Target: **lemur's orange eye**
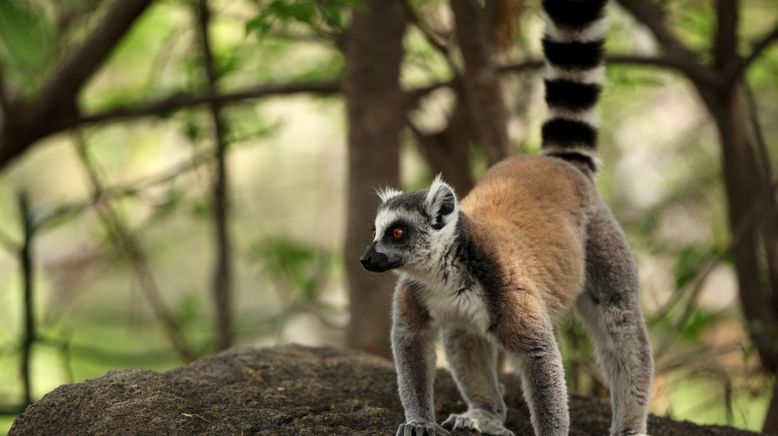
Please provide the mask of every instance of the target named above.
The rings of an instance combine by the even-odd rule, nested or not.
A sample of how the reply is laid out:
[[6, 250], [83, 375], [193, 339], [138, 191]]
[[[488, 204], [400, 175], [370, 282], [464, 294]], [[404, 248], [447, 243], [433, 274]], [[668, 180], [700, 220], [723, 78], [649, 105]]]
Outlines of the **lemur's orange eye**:
[[392, 235], [395, 240], [398, 241], [402, 240], [404, 236], [404, 230], [401, 228], [398, 227], [393, 230]]

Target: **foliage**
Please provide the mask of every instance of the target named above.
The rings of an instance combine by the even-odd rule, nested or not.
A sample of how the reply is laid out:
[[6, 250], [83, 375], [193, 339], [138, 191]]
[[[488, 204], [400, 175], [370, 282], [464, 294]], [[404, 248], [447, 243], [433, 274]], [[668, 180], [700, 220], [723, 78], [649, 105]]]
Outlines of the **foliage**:
[[259, 15], [246, 22], [245, 29], [247, 34], [255, 32], [261, 37], [267, 36], [275, 29], [285, 30], [296, 24], [301, 24], [319, 32], [332, 31], [342, 32], [345, 28], [345, 16], [349, 7], [355, 6], [358, 2], [354, 0], [328, 0], [324, 1], [310, 0], [272, 0], [262, 7]]
[[0, 59], [4, 60], [0, 65], [6, 69], [10, 80], [24, 85], [22, 91], [29, 92], [37, 85], [55, 53], [55, 39], [53, 31], [40, 2], [17, 0], [0, 1]]

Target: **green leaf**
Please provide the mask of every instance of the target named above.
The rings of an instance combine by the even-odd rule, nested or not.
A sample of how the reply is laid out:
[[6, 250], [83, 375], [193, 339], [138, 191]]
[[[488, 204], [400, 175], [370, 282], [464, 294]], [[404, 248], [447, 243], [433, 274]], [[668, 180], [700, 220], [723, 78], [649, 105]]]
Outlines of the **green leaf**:
[[271, 30], [272, 26], [270, 21], [267, 16], [261, 15], [250, 20], [246, 23], [245, 28], [245, 34], [248, 35], [253, 32], [257, 32], [260, 36], [264, 36]]
[[359, 3], [355, 0], [274, 0], [267, 4], [258, 16], [248, 21], [245, 26], [246, 35], [256, 31], [260, 36], [265, 36], [277, 25], [282, 28], [294, 23], [301, 24], [317, 29], [328, 28], [342, 31], [345, 27], [345, 21], [344, 17], [347, 9]]
[[0, 55], [9, 59], [5, 66], [16, 78], [22, 88], [41, 77], [53, 55], [54, 42], [48, 21], [42, 11], [35, 8], [31, 2], [22, 1], [0, 0]]
[[254, 243], [250, 250], [250, 257], [263, 264], [265, 272], [273, 281], [285, 283], [293, 289], [306, 301], [315, 301], [320, 284], [327, 267], [330, 256], [329, 252], [317, 247], [295, 241], [285, 236], [272, 236]]
[[678, 254], [674, 268], [675, 284], [677, 289], [682, 287], [697, 277], [704, 265], [707, 263], [706, 260], [710, 259], [718, 253], [718, 248], [714, 246], [689, 246], [682, 249]]

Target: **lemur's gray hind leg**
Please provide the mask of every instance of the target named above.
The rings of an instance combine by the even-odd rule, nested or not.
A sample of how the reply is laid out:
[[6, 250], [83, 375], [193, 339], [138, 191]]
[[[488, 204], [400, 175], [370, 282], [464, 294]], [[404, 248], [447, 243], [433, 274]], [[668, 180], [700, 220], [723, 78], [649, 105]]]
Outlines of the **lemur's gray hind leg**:
[[442, 335], [442, 341], [446, 357], [456, 383], [463, 397], [468, 405], [468, 410], [462, 414], [451, 414], [442, 426], [454, 429], [471, 429], [479, 431], [484, 434], [507, 436], [514, 436], [512, 432], [503, 427], [506, 416], [506, 409], [502, 394], [497, 377], [497, 354], [495, 346], [486, 339], [461, 330], [443, 330]]
[[612, 409], [611, 436], [647, 434], [647, 409], [649, 404], [653, 374], [653, 362], [650, 344], [640, 305], [638, 291], [639, 286], [637, 272], [622, 232], [607, 210], [603, 210], [589, 225], [589, 239], [587, 243], [587, 279], [585, 291], [579, 298], [577, 305], [578, 312], [590, 331], [600, 363], [610, 388]]

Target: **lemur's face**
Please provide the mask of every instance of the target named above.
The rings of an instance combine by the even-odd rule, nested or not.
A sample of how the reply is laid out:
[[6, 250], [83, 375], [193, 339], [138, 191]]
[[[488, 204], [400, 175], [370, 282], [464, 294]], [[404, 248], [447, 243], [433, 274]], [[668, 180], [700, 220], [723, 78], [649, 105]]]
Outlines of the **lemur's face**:
[[452, 188], [437, 178], [429, 191], [407, 193], [391, 190], [379, 192], [382, 202], [378, 210], [374, 225], [374, 238], [359, 261], [368, 271], [381, 272], [401, 267], [422, 264], [430, 258], [444, 235], [449, 234], [451, 229], [455, 224], [458, 209], [455, 195]]

